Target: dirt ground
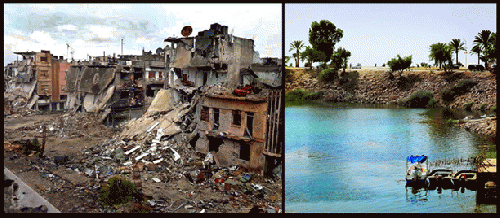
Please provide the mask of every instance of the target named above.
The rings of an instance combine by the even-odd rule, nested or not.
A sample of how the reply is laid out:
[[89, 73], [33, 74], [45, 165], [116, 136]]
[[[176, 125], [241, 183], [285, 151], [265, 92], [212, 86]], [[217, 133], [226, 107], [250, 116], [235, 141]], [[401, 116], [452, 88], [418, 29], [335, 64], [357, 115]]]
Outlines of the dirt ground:
[[[139, 164], [139, 178], [134, 178], [136, 173], [130, 170], [132, 166], [125, 163], [131, 156], [117, 162], [114, 150], [128, 151], [135, 146], [149, 147], [145, 142], [123, 141], [118, 138], [123, 125], [113, 128], [97, 122], [98, 116], [86, 113], [53, 113], [49, 114], [33, 113], [25, 116], [13, 114], [4, 117], [4, 165], [63, 213], [111, 213], [144, 211], [164, 213], [169, 212], [193, 213], [248, 212], [280, 212], [282, 208], [282, 182], [280, 178], [248, 174], [242, 169], [213, 169], [209, 170], [201, 168], [204, 156], [199, 156], [185, 143], [179, 143], [187, 136], [182, 133], [169, 140], [169, 145], [180, 153], [181, 161], [167, 160], [154, 164]], [[132, 202], [117, 206], [103, 206], [99, 200], [99, 189], [111, 176], [121, 176], [137, 184], [138, 189]], [[24, 153], [23, 146], [27, 140], [38, 139], [41, 144], [43, 141], [43, 125], [46, 129], [45, 149], [42, 157], [35, 153]], [[168, 149], [161, 152], [165, 158], [172, 154]], [[134, 155], [140, 154], [141, 148]]]
[[[56, 172], [64, 172], [66, 167], [57, 165], [52, 161], [55, 156], [66, 155], [75, 160], [83, 158], [80, 151], [84, 148], [91, 147], [103, 142], [107, 137], [104, 135], [101, 137], [85, 137], [77, 135], [65, 138], [55, 137], [55, 133], [48, 133], [45, 146], [44, 159], [36, 155], [27, 156], [19, 149], [10, 150], [5, 148], [5, 144], [20, 142], [24, 140], [36, 138], [42, 140], [41, 126], [49, 123], [62, 117], [65, 114], [59, 113], [53, 113], [51, 114], [31, 114], [27, 116], [13, 115], [4, 118], [4, 165], [62, 212], [99, 212], [97, 201], [97, 197], [93, 190], [82, 187], [74, 188], [76, 187], [63, 177], [55, 176], [51, 178]], [[82, 176], [76, 180], [82, 180], [87, 179]]]

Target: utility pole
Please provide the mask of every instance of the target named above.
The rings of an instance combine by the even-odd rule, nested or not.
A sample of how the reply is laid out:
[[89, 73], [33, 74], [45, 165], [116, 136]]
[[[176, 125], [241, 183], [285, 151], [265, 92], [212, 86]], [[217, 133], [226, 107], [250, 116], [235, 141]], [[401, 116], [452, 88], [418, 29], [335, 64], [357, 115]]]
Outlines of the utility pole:
[[123, 56], [123, 39], [121, 39], [121, 56]]

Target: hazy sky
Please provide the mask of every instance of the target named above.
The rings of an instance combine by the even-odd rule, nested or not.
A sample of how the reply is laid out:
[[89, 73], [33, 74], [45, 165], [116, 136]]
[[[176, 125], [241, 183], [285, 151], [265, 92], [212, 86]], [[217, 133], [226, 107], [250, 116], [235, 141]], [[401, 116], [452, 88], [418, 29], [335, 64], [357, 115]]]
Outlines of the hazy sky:
[[[302, 40], [305, 45], [310, 45], [309, 41], [308, 32], [312, 22], [324, 19], [330, 21], [338, 28], [343, 30], [344, 36], [334, 48], [343, 47], [352, 53], [349, 62], [353, 64], [360, 63], [364, 66], [379, 66], [393, 58], [398, 54], [405, 56], [413, 55], [413, 64], [422, 62], [433, 63], [428, 59], [430, 45], [437, 42], [447, 43], [456, 38], [466, 42], [466, 48], [468, 49], [467, 62], [471, 64], [477, 64], [477, 55], [470, 53], [473, 43], [474, 37], [483, 30], [490, 30], [496, 33], [496, 4], [285, 4], [285, 55], [292, 56], [292, 52], [289, 52], [291, 41]], [[465, 64], [465, 53], [461, 51], [458, 58], [460, 62]], [[301, 66], [305, 65], [301, 61]]]
[[124, 39], [124, 54], [140, 55], [143, 47], [147, 51], [155, 52], [158, 47], [163, 48], [166, 44], [162, 41], [171, 36], [182, 37], [180, 33], [183, 26], [190, 25], [193, 29], [192, 37], [199, 32], [210, 28], [210, 24], [217, 23], [228, 26], [228, 31], [236, 36], [255, 40], [255, 51], [259, 52], [261, 57], [282, 57], [282, 4], [211, 4], [207, 5], [195, 4], [100, 4], [4, 4], [4, 66], [17, 59], [13, 51], [31, 51], [50, 50], [53, 55], [60, 56], [66, 56], [67, 52], [66, 42], [75, 50], [75, 59], [86, 59], [88, 54], [92, 56], [102, 55], [104, 50], [109, 55], [121, 53], [121, 39]]

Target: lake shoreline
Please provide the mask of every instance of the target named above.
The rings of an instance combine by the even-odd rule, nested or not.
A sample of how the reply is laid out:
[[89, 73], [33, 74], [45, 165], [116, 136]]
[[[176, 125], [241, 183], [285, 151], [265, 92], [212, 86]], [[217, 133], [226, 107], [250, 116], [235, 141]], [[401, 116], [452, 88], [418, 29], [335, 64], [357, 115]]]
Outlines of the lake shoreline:
[[[413, 93], [419, 90], [425, 90], [434, 94], [434, 98], [437, 102], [437, 106], [452, 109], [466, 109], [486, 113], [496, 109], [496, 75], [488, 72], [475, 73], [461, 70], [453, 73], [446, 73], [442, 71], [406, 71], [401, 74], [394, 73], [392, 78], [386, 71], [372, 71], [370, 70], [348, 71], [333, 83], [328, 84], [318, 81], [317, 76], [321, 70], [313, 69], [295, 69], [286, 69], [285, 90], [286, 93], [300, 88], [310, 93], [321, 91], [323, 95], [318, 99], [313, 101], [326, 102], [339, 102], [381, 105], [397, 105], [406, 99]], [[473, 120], [460, 120], [456, 125], [475, 133], [491, 137], [496, 141], [496, 118], [482, 118]], [[453, 101], [449, 102], [445, 102], [441, 97], [443, 90], [450, 89], [463, 80], [473, 80], [479, 82], [470, 91], [455, 97]]]

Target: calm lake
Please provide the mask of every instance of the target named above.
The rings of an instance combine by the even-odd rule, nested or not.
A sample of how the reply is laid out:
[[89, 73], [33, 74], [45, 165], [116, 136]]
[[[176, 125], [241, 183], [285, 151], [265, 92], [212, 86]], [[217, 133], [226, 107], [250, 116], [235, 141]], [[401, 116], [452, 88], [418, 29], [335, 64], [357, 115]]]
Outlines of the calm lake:
[[[465, 189], [464, 193], [445, 188], [440, 194], [435, 190], [430, 191], [406, 189], [404, 179], [406, 156], [413, 154], [429, 155], [429, 161], [447, 160], [455, 158], [467, 158], [483, 152], [483, 145], [494, 145], [491, 139], [483, 138], [456, 127], [439, 124], [447, 113], [439, 109], [406, 109], [393, 107], [344, 104], [329, 104], [324, 103], [295, 106], [287, 106], [285, 110], [285, 212], [290, 213], [300, 212], [352, 213], [356, 212], [379, 213], [407, 212], [416, 213], [496, 212], [496, 205], [476, 205], [476, 192]], [[456, 116], [466, 116], [460, 113]]]

